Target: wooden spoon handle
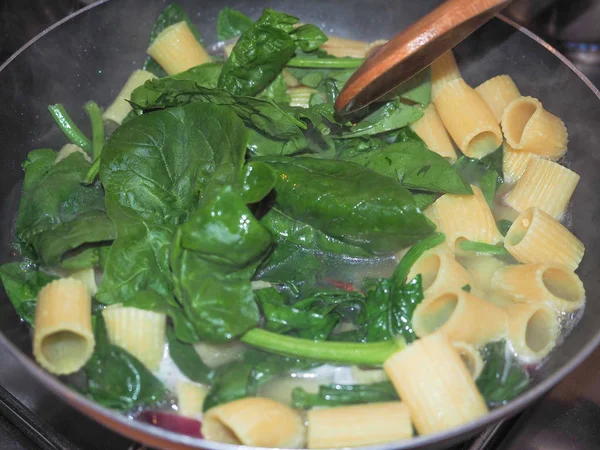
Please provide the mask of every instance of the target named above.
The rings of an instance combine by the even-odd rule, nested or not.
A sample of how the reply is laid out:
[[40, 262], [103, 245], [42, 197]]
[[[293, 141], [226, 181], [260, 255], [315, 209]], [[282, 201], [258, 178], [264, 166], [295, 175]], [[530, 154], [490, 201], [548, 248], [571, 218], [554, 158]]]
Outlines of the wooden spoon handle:
[[445, 52], [453, 47], [490, 19], [497, 12], [509, 4], [511, 0], [449, 0], [398, 34], [365, 61], [347, 82], [334, 105], [337, 112], [346, 113], [359, 109], [387, 93], [423, 69], [427, 67]]

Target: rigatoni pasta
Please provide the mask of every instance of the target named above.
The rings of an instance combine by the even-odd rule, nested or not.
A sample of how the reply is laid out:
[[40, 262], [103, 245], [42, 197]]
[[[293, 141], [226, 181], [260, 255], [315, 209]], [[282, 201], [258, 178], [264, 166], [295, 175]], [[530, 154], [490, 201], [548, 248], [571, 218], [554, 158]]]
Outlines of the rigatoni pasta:
[[81, 281], [69, 278], [63, 278], [52, 282], [44, 287], [39, 293], [35, 313], [35, 328], [33, 336], [33, 353], [39, 364], [51, 373], [62, 375], [70, 374], [81, 369], [91, 356], [94, 349], [95, 341], [91, 321], [91, 297], [87, 287]]
[[463, 342], [452, 342], [453, 347], [459, 355], [474, 380], [477, 379], [483, 370], [484, 366], [484, 362], [480, 352], [474, 345]]
[[429, 213], [441, 232], [445, 233], [448, 245], [456, 252], [458, 239], [464, 239], [491, 244], [496, 244], [502, 241], [502, 236], [499, 231], [491, 210], [479, 188], [472, 186], [473, 195], [462, 195], [444, 194], [431, 205]]
[[176, 384], [176, 393], [178, 405], [178, 413], [185, 416], [194, 417], [202, 414], [204, 401], [209, 391], [208, 387], [188, 381], [180, 380]]
[[468, 370], [458, 354], [442, 334], [435, 333], [416, 341], [403, 350], [394, 354], [384, 362], [384, 368], [402, 400], [408, 407], [415, 427], [421, 436], [443, 431], [474, 420], [486, 414], [487, 407]]
[[559, 332], [559, 327], [557, 314], [554, 310], [543, 304], [514, 304], [506, 307], [508, 315], [508, 339], [518, 358], [525, 362], [533, 362], [538, 361], [549, 354], [556, 344], [557, 339]]
[[170, 75], [179, 73], [198, 65], [212, 61], [207, 52], [197, 40], [185, 21], [182, 21], [168, 27], [163, 30], [156, 38], [147, 51], [148, 55], [158, 62], [163, 69]]
[[264, 447], [303, 448], [306, 430], [300, 413], [283, 404], [268, 398], [256, 397], [249, 397], [219, 405], [210, 409], [206, 412], [203, 418], [202, 432], [205, 438], [225, 443]]
[[543, 263], [555, 265], [563, 265], [574, 271], [579, 265], [584, 255], [584, 244], [578, 239], [565, 227], [549, 215], [536, 208], [529, 208], [519, 215], [510, 228], [505, 238], [505, 247], [511, 255], [521, 263]]
[[554, 266], [541, 263], [533, 264], [510, 265], [499, 270], [494, 274], [492, 282], [495, 288], [500, 290], [515, 302], [522, 303], [544, 303], [560, 311], [572, 311], [581, 308], [585, 301], [585, 291], [582, 282], [574, 272], [563, 266]]
[[432, 99], [445, 127], [457, 146], [466, 156], [479, 159], [496, 150], [502, 143], [502, 133], [492, 111], [477, 92], [471, 88], [461, 77], [445, 83]]
[[521, 95], [515, 83], [509, 75], [500, 75], [489, 79], [475, 88], [475, 90], [483, 99], [493, 112], [498, 123], [500, 123], [506, 106], [516, 99], [520, 97]]
[[412, 325], [417, 336], [423, 337], [436, 332], [442, 334], [452, 342], [463, 342], [479, 346], [499, 339], [506, 335], [507, 321], [506, 313], [500, 308], [459, 288], [456, 292], [445, 293], [418, 305], [413, 314]]
[[102, 116], [104, 120], [111, 120], [120, 125], [122, 122], [132, 109], [132, 108], [128, 101], [134, 89], [148, 81], [157, 77], [153, 73], [143, 70], [135, 70], [130, 76], [121, 90], [117, 95], [113, 102], [105, 111]]
[[331, 55], [339, 58], [344, 57], [365, 58], [369, 47], [369, 43], [364, 41], [357, 40], [333, 36], [329, 36], [327, 41], [320, 48]]
[[509, 144], [505, 142], [503, 148], [503, 170], [504, 180], [506, 183], [513, 184], [519, 180], [525, 171], [530, 160], [540, 157], [533, 153], [514, 150]]
[[569, 201], [580, 179], [579, 175], [565, 167], [552, 161], [537, 158], [533, 158], [528, 163], [526, 169], [511, 192], [507, 196], [504, 202], [520, 213], [531, 207], [536, 207], [558, 220], [561, 218], [567, 207]]
[[413, 429], [408, 407], [402, 402], [387, 402], [385, 403], [374, 403], [361, 405], [343, 406], [325, 409], [312, 409], [307, 414], [308, 427], [307, 434], [307, 444], [309, 449], [320, 448], [335, 448], [354, 447], [392, 442], [407, 439], [413, 437]]
[[411, 128], [425, 143], [430, 150], [452, 161], [457, 160], [457, 154], [451, 140], [433, 103], [430, 103], [424, 110], [423, 116], [418, 120], [411, 124]]
[[166, 314], [132, 307], [127, 307], [118, 304], [109, 306], [101, 312], [105, 321], [108, 338], [111, 343], [124, 349], [134, 356], [151, 371], [157, 370], [164, 352], [166, 337]]
[[432, 100], [434, 100], [441, 89], [447, 84], [452, 81], [462, 77], [452, 50], [449, 50], [434, 62], [431, 66], [431, 80], [432, 88], [431, 92]]
[[568, 139], [567, 130], [562, 120], [544, 109], [540, 101], [531, 97], [520, 97], [509, 104], [504, 111], [501, 125], [506, 140], [513, 149], [537, 154], [543, 157], [551, 159], [558, 159], [566, 152]]

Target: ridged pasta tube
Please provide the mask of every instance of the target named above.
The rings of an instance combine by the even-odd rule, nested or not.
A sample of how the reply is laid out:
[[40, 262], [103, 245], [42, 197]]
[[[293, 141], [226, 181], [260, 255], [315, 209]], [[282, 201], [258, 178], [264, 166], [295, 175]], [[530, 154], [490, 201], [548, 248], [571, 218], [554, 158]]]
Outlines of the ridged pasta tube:
[[374, 403], [368, 404], [336, 407], [325, 409], [312, 409], [307, 413], [308, 425], [307, 441], [309, 449], [354, 447], [379, 444], [407, 439], [413, 437], [413, 429], [408, 408], [405, 404], [397, 401], [395, 402]]
[[126, 350], [141, 362], [151, 371], [157, 370], [164, 352], [166, 335], [166, 314], [130, 307], [124, 307], [119, 304], [108, 306], [102, 313], [105, 322], [108, 337], [111, 343]]
[[208, 387], [188, 381], [182, 380], [178, 380], [176, 384], [176, 392], [179, 414], [190, 417], [194, 417], [202, 414], [204, 401], [208, 393]]
[[509, 145], [514, 149], [537, 154], [543, 157], [551, 159], [559, 159], [567, 150], [568, 135], [567, 130], [562, 120], [544, 109], [540, 101], [531, 97], [520, 97], [510, 103], [504, 111], [501, 124], [503, 133]]
[[512, 301], [520, 303], [544, 303], [551, 307], [560, 311], [573, 311], [582, 307], [585, 301], [585, 290], [582, 282], [574, 272], [563, 266], [550, 265], [540, 263], [532, 264], [511, 265], [497, 271], [494, 275], [492, 281], [495, 287], [510, 297]]
[[475, 88], [475, 90], [483, 99], [493, 112], [496, 119], [497, 123], [501, 122], [502, 116], [505, 109], [510, 103], [521, 96], [519, 90], [513, 80], [509, 75], [500, 75], [489, 79]]
[[552, 161], [539, 158], [535, 158], [530, 160], [525, 171], [505, 200], [507, 204], [520, 213], [530, 207], [535, 207], [545, 212], [558, 220], [562, 217], [580, 178], [578, 174]]
[[540, 157], [533, 153], [515, 150], [505, 141], [503, 149], [503, 171], [505, 183], [514, 184], [519, 180], [525, 171], [530, 160]]
[[410, 125], [411, 129], [422, 139], [430, 150], [452, 161], [457, 160], [457, 155], [453, 144], [436, 109], [434, 104], [430, 103], [425, 109], [422, 117]]
[[414, 312], [412, 322], [414, 331], [420, 338], [437, 332], [443, 335], [453, 342], [465, 342], [479, 347], [489, 342], [500, 339], [506, 335], [507, 325], [507, 317], [505, 311], [497, 306], [463, 290], [457, 290], [456, 292], [443, 294], [418, 305]]
[[452, 342], [453, 347], [459, 355], [464, 364], [474, 380], [478, 378], [482, 371], [484, 367], [484, 363], [481, 355], [477, 348], [474, 345], [463, 342]]
[[288, 88], [287, 93], [290, 98], [290, 106], [297, 107], [308, 108], [310, 104], [310, 100], [313, 94], [317, 92], [315, 89], [305, 86], [297, 86], [299, 87]]
[[95, 344], [91, 323], [91, 297], [87, 287], [81, 281], [69, 278], [61, 278], [50, 283], [41, 289], [38, 295], [35, 316], [35, 327], [33, 337], [33, 353], [39, 364], [51, 373], [62, 375], [73, 373], [82, 368], [92, 355]]
[[94, 267], [77, 270], [70, 273], [69, 277], [80, 281], [84, 283], [88, 289], [91, 296], [94, 296], [97, 292], [97, 286], [95, 272]]
[[442, 88], [451, 81], [458, 79], [462, 77], [452, 50], [445, 52], [442, 56], [432, 63], [431, 68], [431, 91], [432, 99], [433, 101]]
[[438, 231], [445, 233], [447, 243], [453, 251], [457, 252], [457, 240], [464, 239], [491, 244], [497, 244], [503, 240], [489, 206], [479, 188], [471, 185], [474, 195], [462, 195], [444, 194], [433, 203], [426, 213], [434, 218], [434, 222], [438, 227]]
[[152, 44], [147, 50], [148, 55], [158, 62], [161, 67], [170, 75], [179, 73], [201, 64], [211, 61], [211, 58], [201, 44], [196, 39], [186, 22], [182, 21], [165, 28], [156, 38]]
[[123, 120], [129, 113], [132, 109], [131, 105], [127, 101], [130, 97], [133, 90], [145, 83], [148, 80], [155, 78], [155, 75], [150, 72], [143, 70], [135, 70], [130, 76], [112, 103], [105, 111], [102, 116], [104, 120], [111, 120], [119, 124], [121, 124]]
[[470, 285], [472, 281], [468, 272], [461, 264], [457, 262], [453, 254], [445, 243], [425, 252], [413, 265], [407, 277], [408, 280], [413, 280], [419, 273], [422, 277], [423, 294], [425, 298], [424, 302], [436, 297], [445, 292], [453, 292], [460, 289], [466, 285]]
[[536, 208], [529, 208], [519, 215], [510, 228], [506, 235], [504, 245], [508, 252], [521, 263], [544, 263], [552, 265], [563, 265], [575, 271], [583, 258], [585, 248], [582, 242], [565, 227], [549, 215]]
[[439, 333], [436, 333], [415, 341], [403, 350], [392, 355], [384, 364], [384, 368], [402, 400], [409, 408], [414, 425], [420, 435], [426, 435], [454, 428], [483, 416], [487, 413], [487, 407], [468, 370], [458, 354], [444, 336]]
[[471, 288], [473, 293], [480, 292], [483, 298], [487, 298], [493, 288], [492, 283], [492, 277], [496, 271], [506, 266], [506, 263], [500, 259], [490, 255], [478, 254], [475, 254], [458, 258], [461, 264], [470, 274], [472, 281]]
[[548, 355], [555, 346], [559, 331], [558, 317], [556, 311], [543, 304], [515, 304], [505, 307], [509, 318], [508, 323], [508, 339], [519, 359], [525, 362], [534, 362], [539, 360]]
[[369, 43], [364, 41], [357, 40], [332, 36], [328, 36], [328, 40], [319, 47], [329, 54], [336, 57], [342, 57], [365, 58], [369, 47]]
[[305, 440], [305, 427], [300, 413], [283, 404], [271, 399], [258, 397], [249, 397], [226, 403], [212, 408], [206, 412], [203, 418], [202, 432], [205, 438], [220, 442], [258, 447], [272, 447], [299, 448], [303, 447]]
[[503, 140], [501, 131], [492, 111], [477, 92], [466, 83], [461, 77], [446, 83], [433, 98], [433, 102], [446, 129], [460, 150], [468, 157], [479, 159], [494, 151], [501, 145]]

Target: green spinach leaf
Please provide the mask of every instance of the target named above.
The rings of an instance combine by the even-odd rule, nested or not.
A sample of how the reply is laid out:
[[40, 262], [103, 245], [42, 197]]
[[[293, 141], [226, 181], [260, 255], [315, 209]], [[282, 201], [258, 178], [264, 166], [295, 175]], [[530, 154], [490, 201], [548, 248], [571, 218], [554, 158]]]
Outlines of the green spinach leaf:
[[0, 266], [0, 276], [6, 292], [18, 315], [32, 326], [34, 326], [35, 308], [39, 292], [45, 285], [58, 278], [40, 271], [39, 268], [29, 262], [25, 261], [4, 264]]
[[240, 35], [253, 25], [253, 21], [248, 17], [239, 11], [225, 6], [220, 12], [217, 21], [217, 38], [221, 41], [226, 41], [234, 38]]
[[303, 157], [273, 157], [259, 159], [271, 166], [278, 173], [275, 203], [280, 211], [323, 232], [327, 235], [352, 245], [361, 247], [372, 253], [391, 253], [411, 244], [433, 232], [434, 226], [417, 208], [411, 194], [394, 180], [362, 166], [344, 161], [323, 160]]
[[60, 264], [61, 268], [69, 270], [78, 270], [93, 267], [97, 267], [102, 268], [110, 250], [110, 246], [106, 245], [98, 246], [87, 248], [76, 254], [71, 255], [67, 254]]
[[214, 375], [213, 370], [206, 366], [191, 344], [182, 342], [176, 337], [176, 333], [171, 328], [167, 328], [167, 339], [169, 347], [169, 354], [181, 372], [192, 381], [205, 384], [210, 384]]
[[470, 184], [474, 184], [479, 186], [490, 207], [494, 206], [493, 205], [494, 196], [498, 188], [503, 182], [503, 171], [502, 167], [503, 157], [503, 149], [501, 145], [497, 150], [481, 159], [480, 160], [469, 158], [463, 155], [459, 157], [454, 165], [454, 167], [464, 180]]
[[102, 315], [98, 314], [95, 321], [95, 349], [91, 358], [83, 368], [87, 378], [87, 395], [97, 402], [106, 407], [121, 410], [125, 410], [141, 406], [152, 406], [166, 400], [166, 390], [160, 381], [139, 361], [126, 351], [114, 345], [110, 344]]
[[317, 393], [310, 393], [299, 387], [292, 390], [292, 406], [297, 409], [308, 409], [316, 407], [332, 407], [346, 405], [379, 402], [385, 402], [399, 400], [398, 395], [393, 385], [389, 380], [371, 384], [342, 385], [338, 384], [320, 385]]

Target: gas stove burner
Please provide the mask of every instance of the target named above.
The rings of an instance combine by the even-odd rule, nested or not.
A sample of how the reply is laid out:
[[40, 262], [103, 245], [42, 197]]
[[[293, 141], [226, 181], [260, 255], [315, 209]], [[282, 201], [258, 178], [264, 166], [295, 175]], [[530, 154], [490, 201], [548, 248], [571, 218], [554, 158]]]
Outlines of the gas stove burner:
[[561, 51], [570, 59], [577, 64], [592, 65], [600, 65], [600, 43], [570, 42], [563, 42], [560, 46]]

